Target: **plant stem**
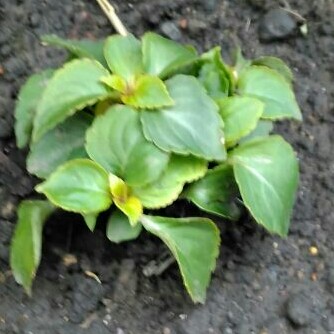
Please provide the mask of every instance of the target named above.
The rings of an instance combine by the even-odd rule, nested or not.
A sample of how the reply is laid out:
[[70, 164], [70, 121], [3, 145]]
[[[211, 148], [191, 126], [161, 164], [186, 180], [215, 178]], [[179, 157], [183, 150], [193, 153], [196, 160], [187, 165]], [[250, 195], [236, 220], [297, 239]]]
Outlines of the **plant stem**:
[[107, 1], [109, 0], [96, 0], [108, 18], [115, 29], [119, 34], [123, 36], [127, 36], [128, 34], [127, 30], [120, 19], [117, 15], [115, 10], [113, 6]]

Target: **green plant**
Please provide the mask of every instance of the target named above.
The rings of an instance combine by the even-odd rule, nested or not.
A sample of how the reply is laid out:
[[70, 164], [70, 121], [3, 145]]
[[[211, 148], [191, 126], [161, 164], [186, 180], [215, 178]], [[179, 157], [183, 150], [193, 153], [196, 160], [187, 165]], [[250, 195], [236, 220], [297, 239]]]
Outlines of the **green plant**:
[[21, 89], [15, 113], [16, 119], [15, 131], [18, 147], [31, 146], [27, 161], [27, 171], [45, 180], [35, 188], [37, 192], [46, 196], [47, 200], [22, 201], [18, 211], [18, 222], [11, 249], [11, 266], [16, 279], [29, 293], [40, 259], [43, 222], [57, 208], [81, 214], [92, 232], [99, 214], [113, 206], [107, 226], [107, 236], [111, 241], [118, 242], [135, 239], [143, 228], [160, 238], [170, 249], [177, 261], [186, 287], [194, 302], [204, 302], [206, 289], [219, 252], [220, 237], [218, 229], [211, 219], [199, 217], [174, 218], [153, 216], [154, 210], [167, 207], [179, 198], [190, 201], [205, 212], [236, 221], [242, 209], [241, 200], [257, 222], [270, 232], [283, 236], [287, 235], [298, 179], [298, 162], [290, 145], [278, 135], [269, 135], [273, 128], [272, 121], [287, 118], [301, 120], [301, 115], [292, 90], [292, 73], [282, 60], [271, 57], [265, 57], [250, 61], [243, 59], [239, 51], [234, 66], [225, 65], [218, 47], [200, 56], [191, 46], [183, 46], [153, 33], [146, 33], [140, 41], [131, 35], [114, 35], [103, 41], [67, 41], [54, 36], [43, 37], [45, 43], [66, 48], [71, 54], [70, 60], [60, 69], [44, 71], [31, 77]]

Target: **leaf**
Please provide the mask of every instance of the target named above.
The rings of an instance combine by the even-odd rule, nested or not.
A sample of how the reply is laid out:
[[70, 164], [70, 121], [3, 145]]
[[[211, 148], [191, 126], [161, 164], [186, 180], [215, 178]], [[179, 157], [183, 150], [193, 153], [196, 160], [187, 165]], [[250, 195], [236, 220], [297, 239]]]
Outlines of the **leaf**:
[[140, 75], [144, 72], [143, 68], [141, 46], [141, 42], [132, 35], [122, 36], [118, 35], [114, 35], [108, 38], [107, 38], [104, 49], [104, 55], [107, 61], [109, 67], [113, 73], [118, 75], [131, 83], [136, 77]]
[[258, 138], [241, 145], [230, 153], [230, 160], [233, 166], [235, 176], [243, 201], [257, 222], [265, 227], [268, 231], [284, 236], [287, 234], [293, 205], [298, 183], [298, 163], [295, 154], [290, 145], [279, 136], [269, 136], [271, 137]]
[[281, 75], [290, 83], [293, 81], [293, 73], [284, 61], [278, 58], [270, 56], [264, 56], [266, 57], [261, 57], [254, 60], [252, 62], [253, 65], [264, 66], [274, 70]]
[[98, 214], [94, 213], [90, 213], [88, 214], [83, 214], [83, 217], [86, 224], [89, 229], [93, 232], [95, 229], [95, 228], [97, 221]]
[[31, 145], [31, 150], [27, 159], [27, 170], [40, 178], [47, 178], [57, 167], [70, 160], [78, 158], [83, 158], [88, 157], [84, 147], [85, 139], [85, 134], [93, 119], [88, 114], [80, 113], [69, 118], [64, 122], [44, 135], [41, 139]]
[[154, 109], [168, 106], [172, 106], [174, 103], [169, 94], [165, 85], [162, 80], [157, 77], [146, 75], [144, 76], [140, 76], [136, 81], [134, 85], [133, 91], [127, 94], [124, 94], [121, 98], [124, 104], [132, 106], [136, 108]]
[[22, 201], [18, 209], [18, 220], [13, 238], [11, 243], [10, 256], [10, 264], [15, 279], [17, 283], [22, 285], [30, 296], [31, 292], [31, 286], [41, 259], [42, 243], [42, 230], [45, 221], [54, 210], [54, 207], [49, 202], [37, 200], [33, 201], [24, 200], [26, 201]]
[[131, 194], [130, 190], [123, 180], [112, 174], [109, 174], [109, 184], [113, 200], [115, 204], [129, 219], [131, 225], [134, 226], [137, 224], [139, 219], [143, 213], [143, 207], [139, 199]]
[[208, 173], [202, 178], [189, 186], [185, 193], [187, 199], [191, 201], [201, 209], [207, 212], [233, 220], [237, 220], [240, 216], [240, 210], [236, 203], [236, 199], [239, 193], [238, 191], [238, 187], [235, 181], [232, 167], [225, 164], [208, 171]]
[[146, 230], [160, 238], [168, 247], [176, 259], [180, 269], [184, 283], [193, 301], [196, 302], [204, 303], [206, 295], [206, 290], [210, 280], [211, 272], [215, 269], [216, 259], [219, 253], [219, 246], [220, 242], [219, 231], [215, 224], [211, 220], [204, 218], [181, 218], [177, 219], [173, 218], [148, 216], [143, 216], [141, 222]]
[[58, 168], [47, 180], [36, 187], [37, 192], [42, 193], [55, 205], [65, 210], [85, 214], [97, 213], [108, 209], [112, 202], [109, 186], [108, 174], [105, 170], [93, 161], [86, 159], [77, 159], [68, 162]]
[[164, 78], [175, 71], [176, 69], [190, 64], [197, 60], [198, 58], [195, 50], [188, 48], [154, 33], [148, 32], [142, 37], [142, 50], [144, 67], [146, 73]]
[[251, 140], [258, 137], [264, 137], [269, 136], [273, 129], [273, 123], [270, 121], [260, 120], [257, 125], [255, 129], [247, 136], [243, 138], [239, 141], [240, 144]]
[[242, 72], [252, 64], [252, 61], [245, 59], [240, 48], [239, 47], [235, 50], [234, 57], [234, 72], [236, 77], [239, 77]]
[[172, 155], [169, 163], [166, 169], [160, 178], [151, 184], [141, 187], [134, 187], [132, 190], [133, 194], [139, 198], [145, 208], [156, 209], [165, 207], [175, 201], [182, 191], [184, 184], [188, 182], [192, 182], [204, 176], [207, 170], [207, 165], [206, 161], [190, 156], [184, 156]]
[[42, 42], [45, 44], [65, 49], [71, 53], [74, 57], [79, 58], [90, 58], [97, 61], [104, 66], [108, 66], [104, 57], [103, 50], [105, 40], [95, 40], [83, 39], [79, 40], [71, 39], [67, 39], [61, 38], [55, 35], [43, 35], [41, 38]]
[[244, 136], [248, 135], [251, 131], [255, 129], [258, 122], [264, 110], [264, 104], [260, 100], [250, 97], [246, 97], [235, 96], [222, 99], [217, 101], [219, 107], [219, 111], [222, 118], [224, 122], [224, 130], [225, 138], [227, 145], [234, 143]]
[[145, 137], [163, 150], [185, 155], [192, 154], [198, 157], [210, 160], [224, 160], [226, 156], [225, 148], [222, 143], [223, 134], [221, 128], [221, 122], [216, 105], [208, 96], [197, 80], [193, 77], [182, 75], [178, 75], [166, 81], [166, 86], [176, 105], [153, 111], [143, 111], [140, 113]]
[[[200, 59], [203, 64], [207, 64], [207, 63], [211, 64], [213, 70], [214, 70], [223, 78], [227, 78], [229, 83], [228, 85], [229, 93], [231, 96], [234, 92], [235, 84], [235, 80], [232, 71], [228, 65], [223, 61], [221, 54], [221, 48], [219, 47], [214, 47], [214, 48], [203, 54]], [[225, 87], [224, 90], [226, 89]]]
[[117, 105], [111, 108], [103, 115], [97, 117], [87, 133], [86, 142], [86, 149], [89, 155], [92, 159], [100, 164], [109, 172], [116, 175], [121, 178], [130, 186], [147, 184], [157, 179], [161, 174], [168, 164], [169, 156], [168, 154], [160, 150], [154, 145], [146, 140], [143, 135], [138, 112], [129, 107]]
[[227, 97], [229, 94], [229, 89], [230, 83], [224, 72], [220, 70], [212, 63], [205, 63], [201, 68], [199, 74], [198, 79], [206, 89], [210, 97], [217, 99]]
[[54, 73], [54, 70], [50, 69], [46, 70], [31, 76], [22, 87], [18, 96], [17, 102], [15, 110], [15, 132], [17, 145], [20, 149], [24, 147], [29, 143], [33, 126], [33, 121], [37, 110], [37, 106], [46, 87], [50, 79]]
[[293, 118], [297, 120], [301, 120], [302, 116], [290, 84], [279, 74], [275, 71], [263, 66], [251, 66], [243, 72], [238, 83], [238, 89], [241, 95], [249, 96], [257, 98], [265, 103], [265, 109], [262, 117], [271, 120], [275, 120], [285, 118]]
[[94, 104], [100, 100], [107, 98], [110, 93], [108, 89], [99, 79], [108, 75], [108, 71], [95, 61], [86, 59], [72, 61], [68, 63], [62, 68], [56, 71], [53, 77], [50, 81], [44, 93], [38, 106], [36, 117], [34, 123], [33, 140], [36, 141], [40, 138], [47, 132], [72, 115], [77, 111]]
[[117, 243], [121, 243], [121, 242], [133, 240], [137, 238], [141, 232], [142, 228], [142, 224], [138, 224], [134, 226], [131, 226], [128, 218], [123, 213], [119, 211], [115, 211], [110, 217], [107, 224], [107, 238], [111, 241]]

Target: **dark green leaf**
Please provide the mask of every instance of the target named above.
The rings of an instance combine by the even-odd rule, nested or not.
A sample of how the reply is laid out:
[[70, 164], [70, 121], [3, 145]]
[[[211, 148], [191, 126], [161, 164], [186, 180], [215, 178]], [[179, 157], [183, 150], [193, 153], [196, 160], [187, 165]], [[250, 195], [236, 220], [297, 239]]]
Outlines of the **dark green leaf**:
[[236, 142], [241, 138], [249, 134], [253, 130], [254, 130], [264, 110], [264, 104], [260, 100], [250, 97], [246, 97], [234, 96], [232, 97], [225, 98], [217, 101], [219, 108], [220, 115], [221, 115], [224, 122], [224, 130], [225, 138], [227, 145], [232, 144]]
[[106, 41], [104, 49], [104, 54], [107, 61], [109, 67], [113, 73], [118, 75], [131, 82], [138, 76], [144, 73], [142, 59], [141, 45], [140, 41], [136, 39], [133, 35], [123, 36], [117, 35], [109, 37]]
[[235, 181], [232, 167], [228, 165], [221, 165], [210, 171], [201, 179], [191, 184], [185, 193], [186, 198], [190, 200], [202, 210], [233, 220], [237, 220], [240, 215], [240, 210], [236, 203], [236, 199], [239, 193], [238, 191], [238, 187]]
[[93, 119], [87, 114], [81, 113], [73, 116], [47, 133], [40, 139], [36, 142], [32, 144], [30, 152], [27, 159], [27, 169], [30, 173], [42, 178], [46, 178], [58, 167], [67, 161], [78, 158], [83, 158], [88, 157], [84, 147], [85, 139], [85, 134]]
[[146, 73], [153, 75], [159, 76], [164, 78], [175, 71], [175, 69], [188, 65], [197, 60], [196, 50], [188, 48], [154, 33], [148, 32], [142, 37], [142, 49], [144, 66]]
[[47, 201], [39, 201], [22, 201], [18, 210], [18, 219], [11, 245], [10, 258], [10, 264], [16, 282], [24, 286], [26, 291], [30, 296], [32, 283], [41, 259], [42, 241], [42, 231], [44, 223], [50, 214], [54, 211], [54, 207]]
[[101, 167], [93, 161], [86, 159], [78, 159], [67, 162], [56, 170], [47, 180], [36, 187], [37, 191], [44, 194], [53, 204], [65, 210], [85, 214], [97, 213], [108, 209], [112, 202], [111, 195], [109, 188], [109, 181], [107, 172]]
[[134, 187], [132, 190], [134, 195], [137, 196], [145, 208], [154, 209], [165, 207], [175, 201], [182, 191], [184, 184], [188, 182], [193, 182], [206, 174], [207, 166], [206, 161], [190, 156], [184, 156], [172, 155], [168, 165], [166, 169], [159, 179], [143, 187]]
[[142, 230], [142, 225], [138, 224], [132, 227], [128, 218], [123, 213], [119, 211], [115, 211], [110, 217], [108, 221], [107, 228], [107, 236], [109, 240], [116, 243], [120, 243], [125, 241], [129, 241], [137, 238]]
[[191, 154], [209, 160], [224, 160], [226, 156], [225, 148], [222, 143], [223, 139], [223, 135], [217, 105], [211, 100], [197, 80], [191, 76], [177, 75], [166, 82], [167, 88], [176, 105], [153, 111], [142, 111], [140, 114], [145, 136], [148, 140], [152, 141], [160, 148], [165, 151], [188, 155]]
[[17, 104], [15, 110], [15, 132], [17, 145], [20, 149], [24, 147], [29, 143], [32, 131], [33, 125], [33, 121], [37, 110], [37, 106], [46, 87], [50, 79], [54, 73], [54, 70], [49, 69], [34, 75], [30, 77], [22, 87], [18, 96]]
[[290, 145], [279, 136], [271, 136], [252, 140], [240, 146], [231, 152], [230, 156], [230, 160], [233, 165], [235, 177], [243, 200], [245, 204], [257, 222], [262, 225], [269, 231], [284, 236], [287, 234], [292, 210], [298, 183], [298, 163], [295, 154]]
[[96, 60], [104, 66], [108, 66], [104, 57], [103, 50], [105, 40], [95, 40], [83, 39], [79, 40], [71, 39], [64, 39], [59, 37], [55, 35], [43, 35], [41, 38], [42, 42], [45, 44], [65, 49], [71, 53], [71, 55], [77, 58], [90, 58]]
[[298, 120], [302, 119], [301, 113], [292, 90], [291, 84], [286, 81], [284, 77], [275, 71], [263, 66], [251, 66], [242, 73], [238, 83], [238, 87], [240, 94], [257, 98], [265, 103], [265, 109], [263, 114], [263, 118], [273, 120], [285, 118], [293, 118]]
[[121, 178], [130, 186], [147, 184], [157, 179], [161, 174], [167, 165], [169, 158], [168, 154], [160, 150], [154, 145], [146, 140], [143, 136], [138, 112], [129, 107], [117, 105], [111, 108], [103, 115], [97, 117], [92, 126], [87, 133], [87, 141], [86, 148], [89, 155], [92, 159], [100, 164], [109, 172], [116, 175]]
[[266, 57], [261, 57], [254, 60], [252, 62], [253, 65], [265, 66], [273, 70], [274, 70], [281, 75], [290, 83], [293, 81], [293, 74], [289, 67], [288, 67], [284, 61], [278, 58], [269, 56], [264, 56]]
[[219, 246], [220, 242], [219, 231], [216, 226], [211, 220], [204, 218], [187, 218], [179, 219], [163, 217], [143, 216], [141, 221], [146, 230], [160, 238], [168, 247], [176, 259], [182, 275], [184, 283], [193, 301], [196, 302], [204, 303], [206, 294], [206, 290], [210, 280], [211, 272], [215, 269], [216, 259], [219, 253]]
[[39, 104], [34, 124], [33, 138], [36, 142], [41, 136], [72, 115], [77, 111], [95, 103], [108, 97], [110, 93], [108, 89], [100, 80], [104, 77], [108, 75], [108, 71], [95, 61], [86, 59], [72, 61], [68, 63], [62, 68], [56, 71], [54, 76], [50, 81], [45, 91]]

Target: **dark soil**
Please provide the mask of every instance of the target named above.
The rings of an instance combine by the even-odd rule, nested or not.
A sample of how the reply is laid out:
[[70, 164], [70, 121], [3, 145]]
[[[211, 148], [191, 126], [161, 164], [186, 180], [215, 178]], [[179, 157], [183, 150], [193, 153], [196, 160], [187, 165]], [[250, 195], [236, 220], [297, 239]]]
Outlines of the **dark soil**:
[[[91, 234], [74, 215], [52, 216], [46, 227], [42, 263], [34, 285], [33, 298], [29, 299], [15, 283], [8, 268], [8, 247], [15, 221], [15, 212], [18, 201], [33, 194], [34, 180], [25, 173], [25, 153], [16, 149], [13, 133], [13, 108], [19, 87], [30, 74], [47, 67], [59, 65], [66, 55], [62, 52], [43, 47], [39, 44], [39, 35], [53, 32], [64, 37], [78, 37], [98, 38], [113, 33], [109, 23], [93, 0], [56, 1], [52, 0], [0, 0], [0, 299], [0, 333], [51, 334], [112, 333], [123, 334], [183, 333], [196, 334], [216, 333], [231, 334], [266, 333], [270, 334], [299, 333], [334, 333], [334, 107], [333, 102], [334, 62], [334, 2], [330, 0], [306, 1], [246, 0], [156, 0], [116, 1], [121, 17], [131, 31], [138, 35], [147, 30], [152, 30], [195, 45], [202, 50], [220, 44], [226, 58], [237, 44], [241, 45], [247, 56], [274, 54], [281, 57], [292, 67], [296, 77], [295, 87], [304, 115], [304, 124], [284, 122], [276, 129], [291, 141], [301, 161], [301, 180], [290, 235], [285, 241], [270, 235], [252, 222], [230, 223], [221, 221], [222, 239], [221, 253], [205, 305], [193, 305], [184, 291], [176, 265], [172, 266], [160, 276], [147, 278], [142, 269], [166, 250], [157, 240], [144, 234], [135, 242], [117, 246], [109, 243], [103, 233], [103, 222], [95, 234]], [[293, 22], [285, 16], [287, 12], [277, 11], [263, 19], [267, 12], [284, 4], [300, 15], [292, 15]], [[304, 37], [298, 28], [303, 21], [300, 16], [306, 19], [308, 33]], [[318, 254], [311, 254], [310, 247], [316, 247]], [[102, 283], [97, 281], [91, 273], [95, 273]], [[280, 27], [280, 20], [287, 23]]]

